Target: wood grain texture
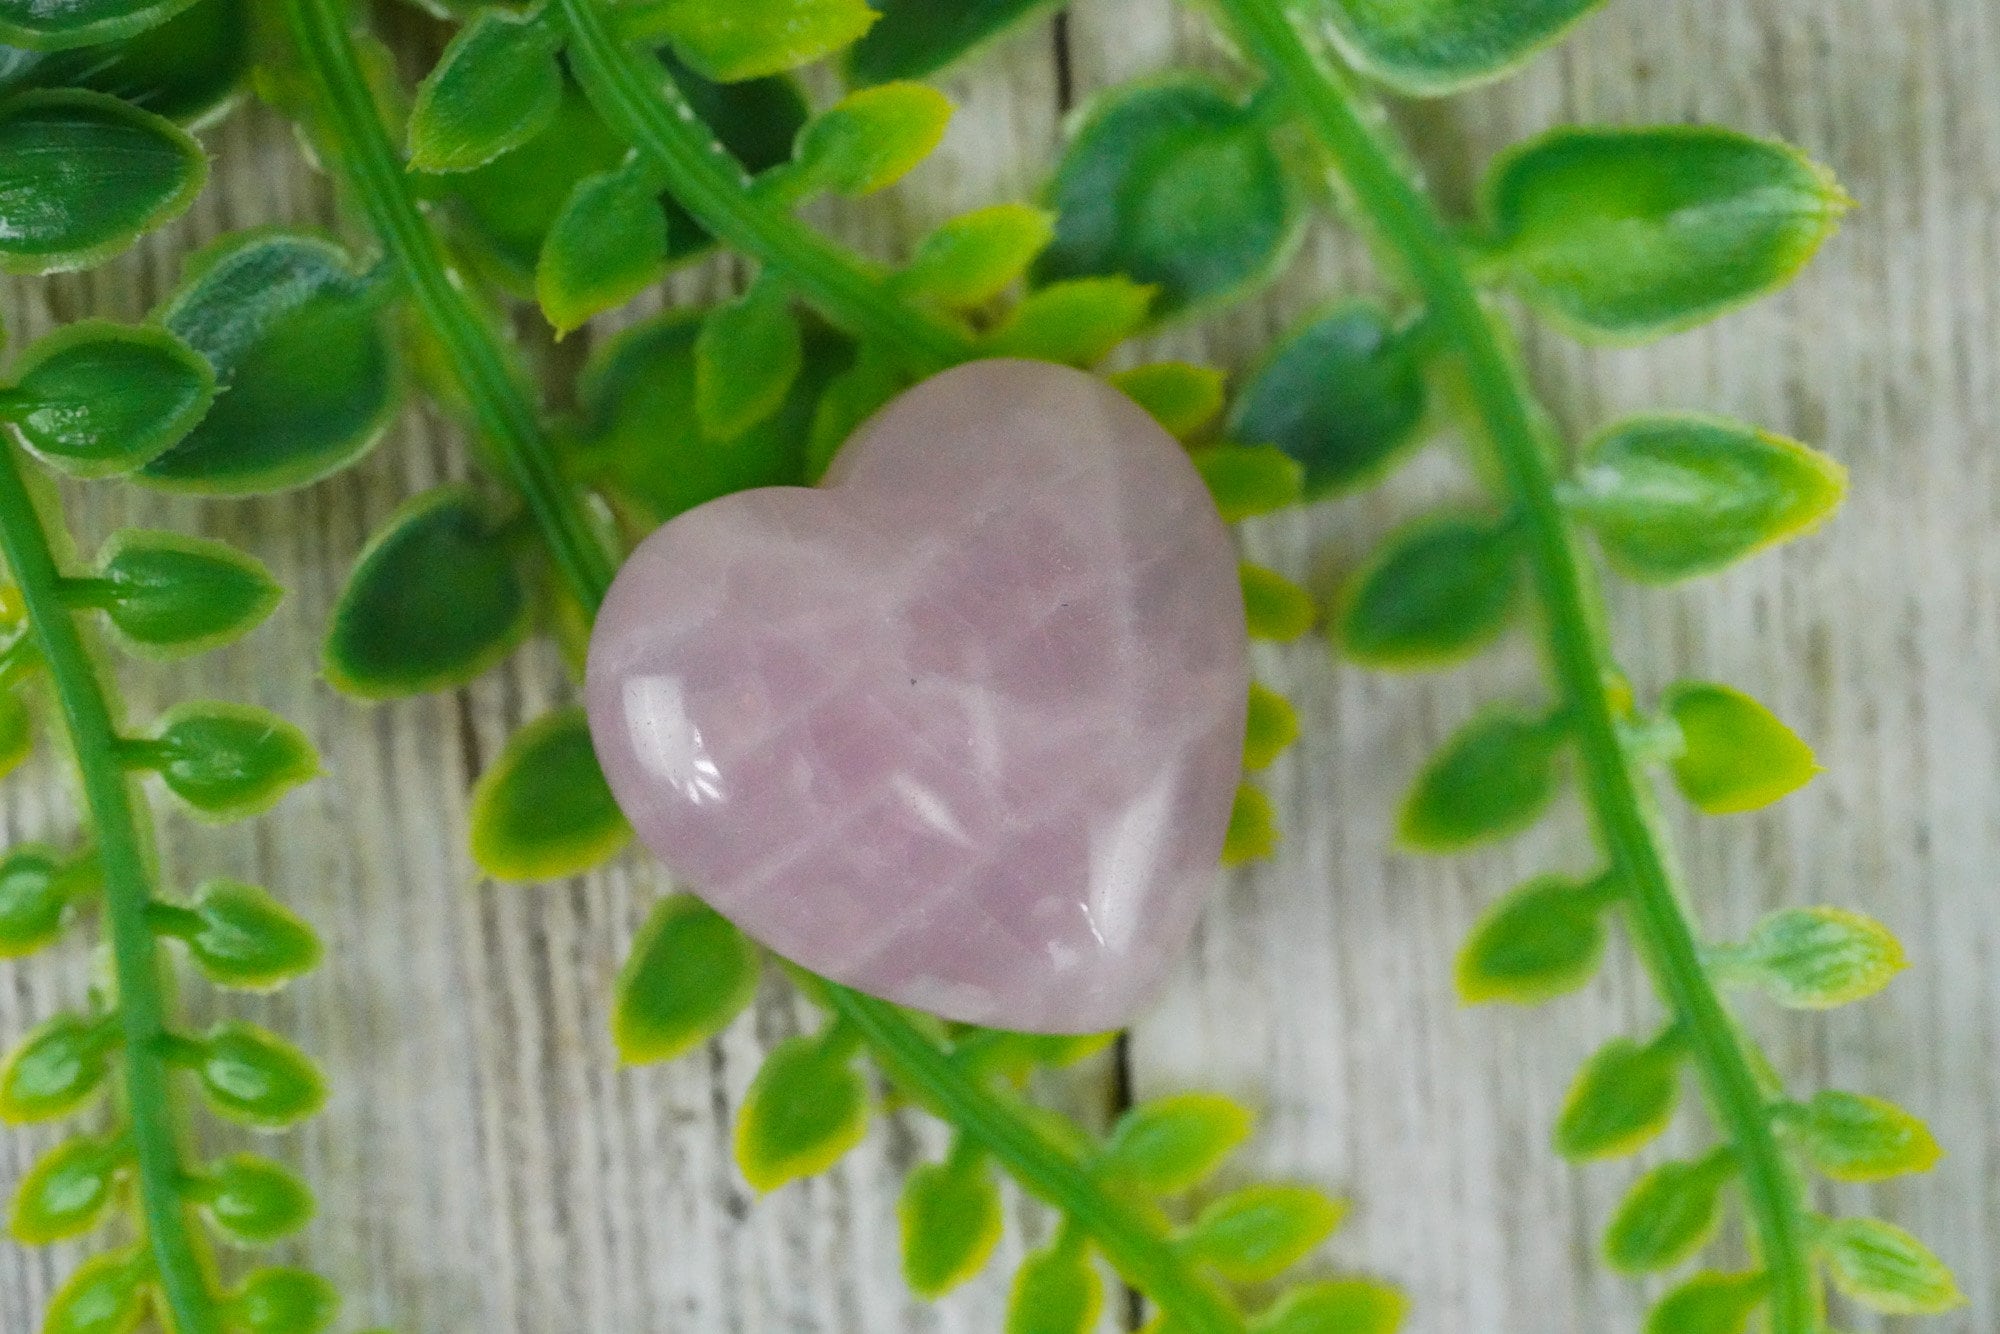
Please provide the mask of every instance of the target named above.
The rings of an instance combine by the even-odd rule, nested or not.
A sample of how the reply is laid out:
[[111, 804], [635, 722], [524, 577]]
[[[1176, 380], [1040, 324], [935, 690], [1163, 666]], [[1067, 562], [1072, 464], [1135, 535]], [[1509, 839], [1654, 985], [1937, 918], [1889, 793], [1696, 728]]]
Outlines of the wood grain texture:
[[[1914, 966], [1881, 1000], [1822, 1017], [1743, 1009], [1795, 1087], [1886, 1092], [1930, 1118], [1951, 1156], [1932, 1177], [1828, 1193], [1841, 1210], [1877, 1210], [1931, 1240], [1957, 1269], [1972, 1306], [1910, 1330], [1991, 1331], [2000, 1319], [2000, 524], [2000, 376], [2000, 6], [1989, 0], [1616, 0], [1567, 44], [1504, 85], [1403, 116], [1437, 189], [1462, 208], [1479, 165], [1509, 141], [1563, 121], [1712, 121], [1791, 139], [1834, 167], [1863, 206], [1800, 283], [1782, 297], [1644, 350], [1592, 353], [1526, 329], [1534, 372], [1559, 420], [1577, 433], [1629, 409], [1690, 407], [1724, 412], [1820, 443], [1853, 470], [1853, 499], [1828, 531], [1715, 579], [1668, 591], [1613, 588], [1617, 643], [1642, 690], [1687, 674], [1731, 682], [1762, 696], [1818, 746], [1831, 772], [1771, 812], [1679, 828], [1690, 892], [1712, 935], [1728, 936], [1774, 906], [1824, 901], [1879, 915], [1906, 940]], [[349, 1292], [348, 1329], [386, 1322], [412, 1334], [875, 1334], [999, 1330], [1008, 1264], [1042, 1233], [1040, 1210], [1018, 1204], [993, 1274], [934, 1307], [912, 1302], [897, 1276], [895, 1198], [904, 1170], [940, 1140], [921, 1119], [894, 1118], [834, 1174], [755, 1200], [729, 1164], [729, 1121], [762, 1052], [803, 1018], [780, 990], [706, 1053], [668, 1068], [618, 1071], [605, 1030], [608, 984], [660, 880], [641, 858], [578, 882], [526, 892], [480, 883], [461, 846], [468, 781], [514, 727], [570, 693], [552, 653], [534, 648], [459, 695], [369, 708], [336, 698], [313, 679], [319, 630], [347, 562], [402, 496], [468, 469], [462, 434], [415, 406], [360, 468], [302, 494], [211, 504], [101, 484], [64, 493], [82, 547], [133, 521], [236, 540], [271, 563], [294, 596], [256, 637], [199, 665], [122, 671], [132, 718], [195, 695], [254, 701], [296, 718], [322, 746], [329, 775], [254, 825], [217, 830], [166, 820], [161, 853], [171, 876], [235, 875], [265, 883], [323, 927], [328, 966], [275, 1000], [216, 999], [191, 982], [189, 1005], [268, 1021], [326, 1063], [336, 1092], [328, 1112], [279, 1144], [320, 1189], [323, 1215], [299, 1247]], [[1606, 1334], [1639, 1329], [1645, 1289], [1605, 1274], [1594, 1241], [1635, 1164], [1571, 1169], [1550, 1152], [1547, 1133], [1574, 1068], [1600, 1040], [1654, 1023], [1658, 1006], [1624, 952], [1592, 989], [1543, 1012], [1460, 1010], [1451, 998], [1451, 957], [1482, 904], [1526, 874], [1588, 861], [1584, 824], [1573, 810], [1503, 851], [1438, 863], [1388, 850], [1395, 798], [1424, 756], [1485, 700], [1541, 698], [1533, 649], [1519, 634], [1474, 666], [1445, 677], [1386, 678], [1338, 665], [1316, 640], [1258, 652], [1258, 671], [1298, 702], [1308, 737], [1270, 775], [1289, 836], [1277, 860], [1229, 879], [1165, 1005], [1133, 1035], [1128, 1073], [1139, 1094], [1220, 1085], [1264, 1110], [1245, 1170], [1307, 1179], [1351, 1194], [1357, 1209], [1324, 1263], [1393, 1277], [1412, 1291], [1420, 1334]], [[1159, 0], [1080, 0], [1063, 37], [1042, 22], [948, 83], [962, 110], [940, 158], [886, 199], [826, 210], [818, 219], [863, 248], [886, 255], [956, 208], [1033, 191], [1071, 99], [1170, 63], [1232, 68], [1202, 21]], [[4, 310], [17, 340], [89, 312], [136, 319], [173, 280], [186, 251], [230, 229], [265, 222], [338, 226], [333, 201], [272, 117], [252, 109], [208, 133], [218, 181], [186, 220], [98, 274], [6, 286]], [[1434, 450], [1377, 493], [1258, 523], [1244, 534], [1253, 557], [1330, 589], [1397, 520], [1468, 485], [1451, 448]], [[1373, 284], [1358, 242], [1325, 221], [1265, 299], [1158, 338], [1151, 350], [1241, 367], [1286, 324], [1326, 299]], [[54, 955], [0, 968], [0, 1034], [9, 1037], [84, 993], [93, 961], [83, 937]], [[25, 1334], [82, 1248], [0, 1248], [0, 1332]], [[60, 839], [75, 825], [60, 766], [43, 758], [5, 788], [5, 835]], [[0, 1135], [0, 1195], [54, 1137], [37, 1130]], [[1054, 1093], [1090, 1115], [1110, 1109], [1112, 1073], [1100, 1065]], [[714, 293], [734, 275], [724, 262], [675, 280], [669, 300]]]

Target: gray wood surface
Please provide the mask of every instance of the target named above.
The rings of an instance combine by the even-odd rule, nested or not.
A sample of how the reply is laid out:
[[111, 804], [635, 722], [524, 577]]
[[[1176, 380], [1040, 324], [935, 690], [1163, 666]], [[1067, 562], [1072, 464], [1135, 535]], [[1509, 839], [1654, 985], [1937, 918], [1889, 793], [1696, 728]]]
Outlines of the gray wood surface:
[[[1719, 936], [1777, 905], [1828, 902], [1879, 915], [1904, 937], [1914, 965], [1880, 1000], [1822, 1017], [1744, 1010], [1795, 1087], [1887, 1092], [1930, 1118], [1951, 1156], [1930, 1178], [1827, 1193], [1842, 1210], [1877, 1210], [1925, 1235], [1956, 1267], [1972, 1306], [1922, 1329], [1983, 1332], [2000, 1326], [2000, 975], [2000, 460], [1994, 349], [2000, 322], [2000, 7], [1991, 0], [1616, 0], [1565, 46], [1498, 88], [1407, 113], [1407, 124], [1440, 192], [1462, 205], [1479, 164], [1505, 143], [1561, 121], [1713, 121], [1789, 138], [1835, 167], [1862, 207], [1792, 292], [1640, 351], [1589, 352], [1529, 330], [1528, 352], [1554, 412], [1576, 432], [1626, 409], [1693, 407], [1729, 413], [1820, 443], [1853, 470], [1852, 502], [1826, 532], [1718, 578], [1666, 592], [1613, 588], [1617, 640], [1642, 688], [1693, 674], [1750, 688], [1813, 740], [1830, 771], [1805, 792], [1762, 815], [1682, 823], [1681, 851], [1699, 913]], [[221, 1002], [296, 1037], [333, 1075], [328, 1113], [277, 1144], [319, 1187], [324, 1211], [296, 1255], [333, 1272], [351, 1297], [345, 1326], [516, 1334], [869, 1334], [999, 1330], [1007, 1265], [1044, 1230], [1039, 1209], [1018, 1205], [994, 1273], [932, 1308], [908, 1298], [897, 1275], [894, 1199], [904, 1170], [939, 1139], [920, 1119], [893, 1119], [834, 1174], [755, 1200], [728, 1161], [729, 1120], [763, 1049], [795, 1028], [799, 1007], [778, 990], [708, 1052], [670, 1068], [617, 1070], [604, 1025], [609, 983], [660, 879], [642, 858], [575, 883], [522, 892], [479, 882], [461, 844], [468, 781], [513, 727], [569, 693], [551, 653], [537, 646], [459, 695], [369, 708], [336, 698], [313, 679], [318, 633], [346, 563], [399, 498], [469, 467], [462, 435], [428, 408], [412, 408], [361, 468], [298, 495], [208, 504], [102, 485], [66, 492], [81, 546], [132, 520], [236, 540], [269, 561], [295, 594], [257, 637], [199, 665], [124, 671], [133, 718], [194, 695], [257, 701], [302, 722], [324, 750], [328, 776], [247, 828], [165, 823], [163, 860], [177, 876], [237, 875], [267, 884], [323, 926], [331, 950], [324, 970], [279, 998]], [[1602, 1270], [1594, 1240], [1635, 1164], [1572, 1169], [1551, 1154], [1547, 1132], [1575, 1065], [1605, 1036], [1644, 1030], [1658, 1009], [1624, 951], [1585, 994], [1539, 1012], [1460, 1010], [1449, 988], [1452, 954], [1483, 903], [1524, 875], [1588, 857], [1576, 811], [1498, 853], [1434, 863], [1388, 850], [1393, 803], [1420, 759], [1484, 700], [1539, 697], [1533, 650], [1520, 636], [1470, 668], [1439, 678], [1382, 678], [1336, 664], [1317, 640], [1258, 652], [1259, 672], [1298, 701], [1308, 737], [1270, 776], [1289, 836], [1276, 861], [1228, 879], [1164, 1005], [1132, 1038], [1129, 1076], [1139, 1094], [1219, 1085], [1264, 1110], [1247, 1168], [1337, 1187], [1356, 1203], [1324, 1266], [1385, 1274], [1409, 1287], [1422, 1334], [1604, 1334], [1638, 1330], [1645, 1291]], [[942, 154], [904, 190], [821, 218], [858, 244], [887, 254], [948, 211], [1033, 190], [1071, 99], [1169, 63], [1229, 68], [1204, 25], [1161, 0], [1081, 0], [1062, 35], [1040, 22], [950, 84], [963, 108]], [[7, 286], [6, 318], [19, 338], [88, 312], [136, 318], [171, 281], [189, 248], [249, 223], [336, 225], [332, 201], [273, 118], [254, 109], [209, 133], [219, 179], [185, 221], [100, 274]], [[1255, 524], [1244, 536], [1253, 557], [1328, 588], [1398, 519], [1467, 484], [1447, 447], [1370, 495]], [[1324, 221], [1269, 298], [1158, 339], [1154, 351], [1240, 366], [1297, 315], [1371, 281], [1356, 240]], [[0, 1035], [10, 1036], [83, 994], [93, 961], [82, 942], [0, 971]], [[23, 1334], [83, 1248], [0, 1247], [0, 1332]], [[74, 826], [67, 785], [46, 758], [4, 789], [7, 836], [61, 838]], [[54, 1137], [39, 1129], [0, 1134], [0, 1195]], [[1090, 1113], [1112, 1105], [1112, 1072], [1098, 1066], [1054, 1093]], [[729, 273], [712, 268], [676, 281], [679, 296], [713, 292]], [[190, 982], [196, 1013], [219, 1005]]]

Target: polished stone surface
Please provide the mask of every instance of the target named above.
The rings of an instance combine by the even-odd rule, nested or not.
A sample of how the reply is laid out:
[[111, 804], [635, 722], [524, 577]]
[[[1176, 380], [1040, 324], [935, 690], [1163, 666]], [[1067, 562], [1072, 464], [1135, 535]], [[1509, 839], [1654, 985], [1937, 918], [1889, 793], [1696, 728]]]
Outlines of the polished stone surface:
[[767, 488], [730, 495], [673, 519], [643, 542], [622, 569], [595, 626], [586, 690], [596, 750], [617, 797], [642, 839], [696, 892], [778, 954], [857, 988], [955, 1019], [1027, 1030], [1093, 1032], [1131, 1021], [1184, 945], [1213, 882], [1239, 769], [1248, 676], [1243, 608], [1231, 541], [1185, 452], [1131, 401], [1094, 377], [1040, 362], [987, 360], [944, 372], [904, 393], [856, 433], [819, 489]]

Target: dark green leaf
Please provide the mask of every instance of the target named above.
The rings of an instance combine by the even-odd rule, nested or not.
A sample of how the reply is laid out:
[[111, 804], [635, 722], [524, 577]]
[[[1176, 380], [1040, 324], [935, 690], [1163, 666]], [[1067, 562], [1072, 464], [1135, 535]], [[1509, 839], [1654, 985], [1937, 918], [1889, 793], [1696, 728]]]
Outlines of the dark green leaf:
[[1626, 1155], [1636, 1151], [1663, 1131], [1672, 1118], [1681, 1093], [1680, 1050], [1670, 1041], [1642, 1045], [1623, 1038], [1610, 1041], [1585, 1063], [1567, 1097], [1553, 1136], [1557, 1152], [1575, 1161]]
[[870, 1107], [864, 1082], [844, 1058], [829, 1053], [818, 1038], [801, 1036], [788, 1039], [772, 1049], [751, 1085], [736, 1126], [735, 1156], [748, 1182], [759, 1191], [772, 1190], [792, 1180], [824, 1171], [863, 1139]]
[[1668, 690], [1662, 706], [1679, 728], [1683, 745], [1671, 766], [1676, 785], [1694, 806], [1711, 816], [1761, 809], [1806, 784], [1820, 770], [1811, 749], [1769, 710], [1748, 695], [1725, 686], [1706, 683], [1679, 683]]
[[1564, 127], [1513, 150], [1496, 165], [1488, 190], [1492, 262], [1529, 301], [1579, 334], [1634, 341], [1690, 327], [1784, 284], [1807, 262], [1833, 230], [1849, 203], [1826, 171], [1785, 145], [1710, 127], [1671, 126], [1655, 128]]
[[0, 106], [0, 216], [9, 224], [0, 231], [0, 270], [36, 274], [80, 268], [108, 256], [185, 209], [206, 179], [207, 161], [198, 144], [184, 131], [163, 118], [103, 94], [74, 90], [28, 92]]
[[257, 1128], [282, 1129], [315, 1114], [326, 1101], [325, 1079], [309, 1059], [284, 1040], [254, 1025], [232, 1021], [216, 1025], [198, 1045], [200, 1054], [191, 1056], [192, 1067], [213, 1107], [229, 1118]]
[[429, 172], [453, 172], [473, 169], [526, 142], [548, 126], [562, 101], [563, 75], [557, 61], [558, 33], [540, 14], [520, 14], [490, 8], [477, 14], [453, 39], [418, 90], [408, 127], [411, 168]]
[[449, 485], [406, 500], [362, 551], [334, 608], [322, 655], [328, 680], [340, 690], [366, 698], [381, 699], [451, 688], [475, 679], [511, 652], [530, 626], [531, 601], [506, 536], [483, 503], [464, 485]]
[[1502, 76], [1545, 47], [1559, 40], [1569, 27], [1602, 4], [1604, 0], [1330, 0], [1322, 6], [1347, 54], [1365, 71], [1404, 94], [1436, 96]]
[[1180, 362], [1158, 362], [1111, 374], [1105, 378], [1146, 410], [1170, 433], [1185, 442], [1201, 434], [1221, 416], [1225, 401], [1223, 373], [1212, 368]]
[[1510, 527], [1485, 518], [1446, 517], [1426, 520], [1393, 536], [1346, 588], [1335, 622], [1337, 637], [1349, 657], [1372, 667], [1408, 669], [1432, 667], [1460, 660], [1490, 642], [1504, 626], [1515, 603], [1521, 573], [1519, 552]]
[[1012, 1283], [1004, 1334], [1086, 1334], [1095, 1329], [1103, 1306], [1102, 1284], [1086, 1250], [1059, 1246], [1036, 1252], [1024, 1260]]
[[1270, 1281], [1303, 1258], [1335, 1229], [1345, 1213], [1345, 1205], [1312, 1188], [1282, 1184], [1259, 1184], [1227, 1194], [1204, 1208], [1182, 1241], [1189, 1253], [1209, 1264], [1235, 1283], [1258, 1283]]
[[102, 1219], [111, 1200], [122, 1163], [121, 1154], [103, 1140], [73, 1139], [58, 1145], [39, 1160], [21, 1180], [13, 1201], [9, 1227], [15, 1239], [25, 1244], [45, 1244], [81, 1235], [95, 1227]]
[[1239, 568], [1248, 632], [1252, 638], [1282, 642], [1294, 641], [1311, 629], [1316, 614], [1310, 595], [1302, 588], [1275, 572], [1246, 562]]
[[1244, 768], [1253, 771], [1265, 768], [1296, 741], [1300, 730], [1298, 718], [1290, 703], [1281, 695], [1254, 681], [1250, 688], [1244, 754]]
[[260, 563], [227, 544], [173, 533], [128, 529], [114, 534], [100, 556], [98, 584], [90, 586], [90, 596], [128, 641], [150, 650], [176, 654], [200, 653], [240, 637], [267, 618], [283, 593]]
[[668, 222], [660, 198], [660, 186], [652, 171], [635, 161], [612, 171], [581, 180], [550, 227], [541, 250], [536, 273], [536, 297], [558, 334], [570, 332], [598, 313], [620, 306], [657, 281], [667, 264]]
[[188, 265], [185, 281], [156, 318], [212, 364], [221, 391], [213, 407], [181, 442], [145, 466], [140, 478], [163, 487], [212, 494], [255, 494], [306, 485], [350, 464], [374, 443], [395, 408], [398, 387], [392, 352], [378, 313], [380, 293], [337, 246], [314, 237], [254, 230], [227, 238]]
[[1249, 1135], [1253, 1119], [1248, 1109], [1223, 1095], [1197, 1092], [1163, 1097], [1136, 1106], [1122, 1116], [1108, 1138], [1095, 1168], [1099, 1173], [1136, 1183], [1155, 1195], [1181, 1194], [1206, 1180]]
[[172, 933], [182, 938], [204, 972], [219, 985], [248, 990], [269, 990], [316, 967], [322, 955], [321, 944], [311, 927], [263, 889], [236, 881], [212, 881], [197, 891], [186, 917], [170, 924]]
[[1057, 214], [1055, 238], [1036, 264], [1040, 281], [1120, 274], [1158, 289], [1152, 314], [1162, 317], [1221, 300], [1262, 280], [1290, 255], [1301, 216], [1288, 179], [1259, 119], [1214, 82], [1188, 74], [1112, 89], [1089, 104], [1049, 186], [1048, 201]]
[[1054, 236], [1054, 220], [1051, 214], [1022, 204], [1006, 203], [973, 211], [948, 221], [924, 239], [896, 283], [906, 295], [956, 309], [979, 307], [993, 300], [1021, 277]]
[[1845, 471], [1838, 463], [1798, 443], [1725, 420], [1689, 417], [1651, 417], [1625, 421], [1600, 437], [1589, 449], [1565, 498], [1570, 507], [1596, 534], [1611, 562], [1630, 577], [1649, 582], [1667, 582], [1715, 571], [1761, 549], [1813, 530], [1837, 507], [1846, 489]]
[[863, 342], [854, 351], [850, 365], [827, 381], [814, 408], [809, 434], [805, 470], [808, 481], [816, 482], [821, 478], [839, 450], [856, 429], [908, 384], [908, 378], [892, 354], [877, 344]]
[[1827, 1009], [1864, 999], [1880, 991], [1907, 963], [1902, 947], [1885, 926], [1861, 914], [1828, 906], [1780, 911], [1763, 919], [1739, 948], [1722, 952], [1722, 961], [1729, 973], [1760, 986], [1782, 1006], [1798, 1009]]
[[1376, 477], [1416, 439], [1425, 414], [1426, 392], [1422, 359], [1414, 340], [1395, 330], [1382, 310], [1364, 303], [1348, 303], [1315, 317], [1278, 344], [1240, 393], [1224, 429], [1233, 440], [1277, 445], [1305, 466], [1305, 496], [1310, 500], [1351, 489]]
[[150, 1272], [144, 1251], [125, 1251], [91, 1257], [79, 1266], [53, 1297], [41, 1334], [132, 1334], [147, 1312], [144, 1282]]
[[105, 1020], [66, 1014], [57, 1016], [32, 1029], [0, 1065], [0, 1121], [24, 1124], [63, 1117], [85, 1105], [101, 1089], [108, 1072], [108, 1048], [115, 1039]]
[[0, 860], [0, 958], [20, 957], [45, 947], [61, 936], [71, 895], [64, 877], [65, 869], [52, 848], [30, 844], [13, 847]]
[[184, 437], [209, 409], [215, 390], [214, 374], [204, 360], [172, 336], [156, 329], [128, 327], [87, 319], [68, 326], [28, 347], [16, 368], [16, 387], [0, 395], [0, 410], [41, 458], [71, 475], [93, 477], [124, 472], [143, 465]]
[[1141, 327], [1155, 291], [1121, 276], [1060, 281], [1029, 293], [988, 340], [987, 354], [1046, 360], [1087, 368], [1096, 364]]
[[976, 1275], [987, 1263], [1002, 1233], [1001, 1198], [992, 1172], [981, 1157], [955, 1155], [951, 1161], [921, 1165], [909, 1175], [898, 1205], [905, 1281], [916, 1295], [932, 1300]]
[[1395, 1287], [1363, 1278], [1312, 1282], [1292, 1289], [1250, 1323], [1251, 1334], [1395, 1334], [1401, 1327], [1410, 1305], [1408, 1298]]
[[898, 79], [920, 78], [933, 73], [1042, 11], [1055, 7], [1055, 0], [957, 0], [946, 6], [931, 0], [871, 0], [879, 15], [877, 23], [849, 50], [845, 64], [851, 80], [863, 85]]
[[827, 56], [859, 38], [875, 21], [867, 0], [735, 0], [724, 6], [708, 0], [675, 0], [660, 21], [685, 63], [708, 79], [726, 83], [779, 73]]
[[34, 740], [34, 719], [18, 690], [0, 688], [0, 777], [10, 773], [19, 767], [32, 752]]
[[312, 1217], [315, 1206], [311, 1191], [294, 1172], [276, 1163], [250, 1154], [237, 1154], [214, 1165], [198, 1187], [198, 1196], [220, 1228], [236, 1240], [251, 1245], [267, 1245], [299, 1231]]
[[1722, 1154], [1696, 1162], [1668, 1162], [1642, 1176], [1621, 1204], [1605, 1235], [1605, 1257], [1612, 1268], [1627, 1273], [1643, 1273], [1669, 1268], [1691, 1257], [1714, 1235], [1721, 1218], [1721, 1190], [1735, 1172], [1732, 1161]]
[[1275, 810], [1268, 797], [1258, 788], [1245, 784], [1237, 788], [1220, 859], [1225, 867], [1232, 867], [1269, 857], [1275, 850], [1280, 839]]
[[1818, 1248], [1835, 1283], [1846, 1294], [1870, 1308], [1893, 1315], [1939, 1314], [1966, 1304], [1949, 1270], [1928, 1248], [1904, 1230], [1875, 1219], [1840, 1219], [1828, 1224], [1818, 1238]]
[[506, 881], [548, 880], [579, 874], [609, 860], [628, 842], [631, 832], [598, 766], [583, 708], [571, 706], [546, 715], [516, 732], [475, 786], [471, 803], [471, 847], [474, 860], [487, 875]]
[[1604, 951], [1606, 896], [1595, 886], [1576, 885], [1551, 876], [1528, 882], [1494, 904], [1478, 921], [1457, 958], [1456, 979], [1460, 999], [1469, 1004], [1503, 1001], [1520, 1004], [1537, 1004], [1584, 986], [1596, 972]]
[[734, 926], [692, 895], [678, 894], [660, 900], [639, 933], [617, 983], [612, 1028], [620, 1059], [629, 1065], [673, 1060], [719, 1033], [747, 1007], [757, 992], [760, 957], [755, 946]]
[[332, 1326], [340, 1307], [339, 1295], [325, 1279], [305, 1271], [286, 1268], [269, 1268], [251, 1274], [227, 1304], [227, 1317], [233, 1329], [245, 1334], [318, 1334]]
[[1940, 1146], [1921, 1120], [1887, 1100], [1828, 1089], [1817, 1094], [1809, 1103], [1795, 1109], [1786, 1119], [1816, 1170], [1831, 1179], [1846, 1182], [1866, 1182], [1931, 1170], [1943, 1155]]
[[897, 82], [855, 91], [807, 124], [800, 133], [794, 155], [803, 179], [815, 187], [857, 197], [885, 188], [907, 174], [934, 150], [944, 135], [953, 107], [942, 93], [921, 83]]
[[301, 730], [264, 709], [212, 701], [178, 706], [163, 716], [153, 742], [141, 743], [144, 766], [156, 769], [170, 789], [202, 815], [221, 821], [253, 816], [273, 806], [288, 790], [318, 775], [318, 756]]
[[200, 121], [238, 90], [250, 67], [250, 17], [246, 0], [197, 0], [168, 21], [121, 40], [55, 52], [0, 47], [0, 95], [31, 89], [80, 88], [107, 94], [181, 124]]
[[1765, 1301], [1770, 1281], [1763, 1272], [1727, 1273], [1704, 1271], [1667, 1294], [1650, 1312], [1644, 1334], [1746, 1334], [1751, 1317]]
[[1302, 470], [1294, 459], [1272, 446], [1216, 446], [1195, 451], [1191, 457], [1225, 522], [1231, 523], [1270, 513], [1296, 503], [1301, 496]]
[[695, 407], [705, 436], [719, 440], [732, 439], [767, 419], [782, 406], [804, 363], [804, 343], [800, 325], [790, 306], [790, 296], [781, 284], [764, 278], [741, 297], [712, 309], [703, 320], [695, 344]]
[[60, 50], [120, 40], [164, 23], [189, 5], [193, 0], [0, 0], [0, 41], [40, 50]]
[[1402, 809], [1398, 834], [1407, 845], [1422, 852], [1451, 852], [1516, 833], [1533, 823], [1555, 795], [1560, 777], [1559, 755], [1565, 739], [1563, 732], [1549, 722], [1511, 713], [1491, 713], [1465, 726], [1423, 770]]

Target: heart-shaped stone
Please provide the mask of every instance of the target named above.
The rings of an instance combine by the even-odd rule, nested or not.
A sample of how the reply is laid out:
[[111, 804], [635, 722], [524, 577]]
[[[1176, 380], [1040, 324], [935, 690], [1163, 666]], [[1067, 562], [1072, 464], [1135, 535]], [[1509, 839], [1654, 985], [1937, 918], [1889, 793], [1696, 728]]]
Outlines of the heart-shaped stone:
[[586, 689], [594, 745], [614, 793], [642, 840], [702, 897], [779, 955], [856, 988], [957, 1020], [1035, 1031], [1092, 1032], [1129, 1022], [1185, 943], [1216, 872], [1240, 765], [1248, 674], [1243, 603], [1230, 538], [1186, 453], [1136, 404], [1098, 379], [1047, 363], [991, 359], [944, 372], [903, 393], [848, 441], [820, 489], [768, 488], [732, 494], [674, 518], [639, 545], [617, 577], [590, 641]]

